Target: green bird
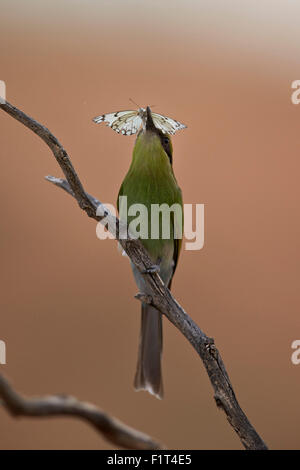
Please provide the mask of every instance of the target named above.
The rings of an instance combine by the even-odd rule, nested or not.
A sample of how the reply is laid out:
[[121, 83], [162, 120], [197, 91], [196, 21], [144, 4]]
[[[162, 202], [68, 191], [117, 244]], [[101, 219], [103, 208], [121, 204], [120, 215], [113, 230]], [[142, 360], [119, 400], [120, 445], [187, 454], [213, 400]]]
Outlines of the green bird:
[[[121, 220], [125, 214], [119, 204], [119, 196], [127, 196], [127, 204], [128, 210], [132, 204], [142, 204], [148, 209], [148, 238], [141, 238], [142, 243], [150, 256], [154, 266], [159, 270], [159, 274], [165, 284], [170, 288], [172, 280], [178, 261], [182, 239], [175, 234], [182, 234], [183, 226], [183, 211], [182, 194], [175, 178], [172, 166], [172, 159], [173, 151], [170, 137], [155, 126], [152, 117], [151, 110], [147, 106], [142, 129], [137, 136], [134, 148], [132, 161], [128, 172], [121, 186], [118, 197], [118, 208]], [[137, 366], [134, 383], [136, 390], [146, 390], [159, 398], [163, 398], [163, 386], [161, 365], [162, 347], [162, 314], [152, 306], [142, 303], [140, 339]], [[170, 236], [165, 237], [162, 228], [163, 221], [161, 213], [158, 222], [158, 238], [151, 237], [151, 228], [153, 229], [153, 219], [151, 219], [151, 210], [153, 204], [159, 205], [166, 204], [170, 207], [174, 204], [180, 207], [180, 212], [176, 211], [170, 213]], [[144, 279], [149, 273], [140, 273], [131, 262], [134, 276], [140, 292], [147, 293], [147, 289]], [[127, 212], [127, 221], [129, 224], [135, 218]]]

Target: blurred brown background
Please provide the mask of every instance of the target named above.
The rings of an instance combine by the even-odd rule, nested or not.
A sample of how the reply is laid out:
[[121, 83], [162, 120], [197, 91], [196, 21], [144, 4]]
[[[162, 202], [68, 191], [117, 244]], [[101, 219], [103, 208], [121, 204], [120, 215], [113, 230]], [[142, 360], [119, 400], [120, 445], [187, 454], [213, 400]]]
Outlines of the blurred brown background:
[[[87, 191], [105, 202], [115, 202], [119, 186], [129, 166], [135, 138], [119, 136], [106, 127], [94, 125], [91, 120], [95, 115], [132, 107], [129, 98], [188, 124], [188, 129], [174, 136], [174, 167], [186, 203], [205, 203], [205, 246], [200, 252], [183, 251], [173, 286], [175, 296], [204, 331], [214, 337], [221, 352], [242, 407], [265, 441], [274, 449], [300, 448], [299, 421], [300, 366], [291, 364], [291, 341], [300, 338], [299, 311], [299, 146], [300, 108], [291, 103], [291, 82], [299, 78], [299, 4], [289, 1], [130, 1], [1, 1], [0, 78], [6, 82], [8, 100], [51, 129], [68, 151]], [[44, 180], [44, 175], [62, 176], [53, 156], [41, 140], [6, 114], [0, 111], [1, 141], [1, 305], [0, 338], [7, 344], [7, 365], [0, 365], [0, 371], [12, 380], [17, 389], [29, 395], [69, 393], [94, 403], [125, 422], [162, 440], [169, 448], [238, 449], [242, 446], [223, 414], [215, 406], [211, 386], [200, 360], [184, 338], [164, 320], [164, 373], [165, 399], [161, 402], [144, 393], [135, 393], [132, 384], [136, 361], [140, 317], [138, 302], [133, 298], [136, 290], [127, 260], [119, 255], [115, 241], [98, 241], [94, 221], [89, 220], [70, 197]], [[112, 448], [85, 424], [72, 419], [14, 420], [0, 409], [0, 445], [1, 449], [32, 448]]]

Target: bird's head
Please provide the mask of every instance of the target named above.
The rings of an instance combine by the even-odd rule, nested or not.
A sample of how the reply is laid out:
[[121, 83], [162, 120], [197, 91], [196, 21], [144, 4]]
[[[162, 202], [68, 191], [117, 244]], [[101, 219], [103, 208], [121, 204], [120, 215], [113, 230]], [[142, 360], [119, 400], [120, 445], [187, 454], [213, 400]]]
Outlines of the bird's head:
[[169, 159], [171, 166], [172, 164], [172, 159], [173, 149], [171, 139], [168, 134], [163, 132], [155, 126], [152, 115], [151, 110], [148, 105], [146, 109], [143, 114], [143, 127], [139, 133], [136, 141], [146, 149], [154, 148], [153, 149], [154, 152], [156, 150], [161, 152], [163, 150], [166, 154]]

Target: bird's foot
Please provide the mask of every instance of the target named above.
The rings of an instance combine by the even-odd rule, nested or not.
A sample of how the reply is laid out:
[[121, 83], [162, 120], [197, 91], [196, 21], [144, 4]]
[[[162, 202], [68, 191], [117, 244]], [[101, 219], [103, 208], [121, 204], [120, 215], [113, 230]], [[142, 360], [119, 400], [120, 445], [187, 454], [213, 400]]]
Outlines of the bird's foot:
[[149, 295], [140, 292], [135, 295], [135, 298], [140, 301], [149, 305], [153, 304], [152, 303], [152, 297]]
[[143, 274], [150, 274], [159, 273], [160, 271], [160, 266], [158, 265], [152, 265], [152, 266], [140, 272]]

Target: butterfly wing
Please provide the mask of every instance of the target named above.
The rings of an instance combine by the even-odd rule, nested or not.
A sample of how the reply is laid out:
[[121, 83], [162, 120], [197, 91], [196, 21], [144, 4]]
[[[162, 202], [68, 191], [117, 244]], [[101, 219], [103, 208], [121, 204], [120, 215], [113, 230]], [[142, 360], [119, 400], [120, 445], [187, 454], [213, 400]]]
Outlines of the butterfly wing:
[[124, 135], [131, 135], [137, 133], [142, 123], [142, 120], [138, 112], [139, 111], [133, 111], [130, 110], [126, 111], [119, 111], [115, 113], [104, 114], [96, 117], [92, 120], [96, 123], [106, 122], [108, 126], [112, 128], [115, 132], [120, 133]]
[[[112, 128], [116, 132], [125, 135], [131, 135], [136, 134], [145, 120], [145, 108], [140, 108], [136, 111], [128, 110], [105, 114], [96, 117], [92, 120], [96, 123], [106, 122], [108, 126]], [[173, 135], [179, 130], [186, 128], [186, 126], [178, 121], [160, 114], [152, 112], [152, 116], [155, 126], [163, 132]]]
[[167, 133], [173, 135], [179, 130], [186, 128], [187, 126], [181, 123], [180, 122], [166, 116], [164, 116], [160, 114], [152, 112], [152, 116], [155, 126], [160, 129], [163, 133]]

